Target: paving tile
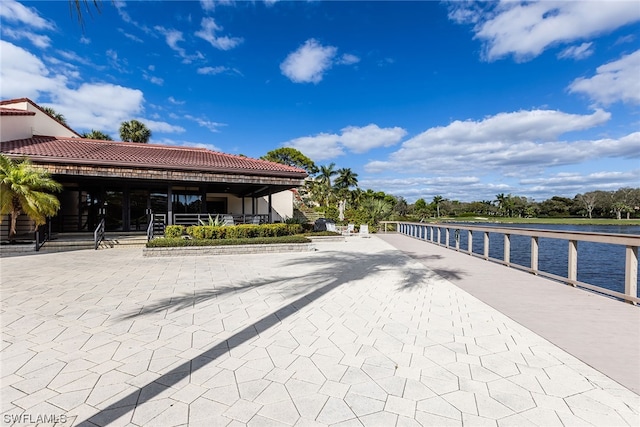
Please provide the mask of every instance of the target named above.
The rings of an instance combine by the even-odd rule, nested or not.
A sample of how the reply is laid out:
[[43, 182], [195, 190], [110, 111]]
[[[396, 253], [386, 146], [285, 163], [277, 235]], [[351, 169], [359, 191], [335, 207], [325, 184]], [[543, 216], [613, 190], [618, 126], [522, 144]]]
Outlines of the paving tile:
[[354, 413], [359, 417], [371, 414], [382, 411], [385, 407], [385, 401], [379, 400], [364, 396], [353, 393], [348, 393], [344, 399], [344, 400]]
[[260, 416], [283, 423], [287, 425], [294, 425], [300, 417], [300, 415], [295, 405], [289, 398], [285, 400], [281, 400], [277, 402], [264, 405], [258, 412]]
[[256, 403], [241, 399], [235, 402], [223, 415], [227, 417], [238, 421], [244, 423], [248, 422], [261, 408], [262, 406]]
[[412, 418], [415, 416], [416, 402], [412, 400], [389, 395], [386, 401], [385, 407], [385, 411]]
[[328, 424], [335, 424], [356, 418], [356, 415], [342, 399], [340, 399], [329, 397], [317, 417], [316, 420], [321, 423]]
[[[210, 421], [215, 420], [222, 416], [229, 408], [229, 406], [223, 404], [206, 398], [201, 396], [189, 404], [189, 422], [191, 423], [197, 421]], [[227, 422], [231, 421], [227, 418]]]
[[344, 398], [348, 391], [351, 386], [333, 381], [327, 381], [320, 387], [319, 393], [329, 396], [339, 398]]

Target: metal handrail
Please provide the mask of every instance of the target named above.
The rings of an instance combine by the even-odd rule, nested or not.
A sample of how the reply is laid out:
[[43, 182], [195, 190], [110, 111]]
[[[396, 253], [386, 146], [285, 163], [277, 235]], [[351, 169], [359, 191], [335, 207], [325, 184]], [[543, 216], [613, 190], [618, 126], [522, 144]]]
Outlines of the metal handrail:
[[100, 243], [104, 240], [105, 232], [105, 219], [103, 218], [100, 222], [96, 228], [94, 232], [94, 249], [97, 250], [99, 246]]
[[150, 216], [150, 218], [149, 223], [147, 229], [147, 241], [149, 241], [153, 239], [154, 237], [154, 218], [152, 213]]
[[[541, 229], [511, 228], [484, 226], [474, 226], [444, 223], [436, 224], [395, 221], [382, 221], [386, 230], [387, 224], [395, 224], [396, 231], [402, 234], [474, 256], [556, 280], [572, 285], [592, 290], [607, 295], [622, 299], [633, 304], [639, 304], [640, 300], [637, 296], [638, 266], [638, 250], [640, 246], [640, 236], [624, 234], [610, 234], [589, 232], [545, 230]], [[624, 293], [613, 291], [577, 280], [577, 246], [579, 241], [613, 244], [625, 247], [625, 268]], [[568, 278], [545, 272], [538, 269], [539, 238], [550, 238], [568, 241]], [[524, 267], [510, 262], [510, 251], [511, 235], [529, 236], [531, 240], [531, 267]], [[504, 238], [504, 259], [497, 259], [489, 256], [489, 233], [503, 234]], [[484, 249], [482, 254], [473, 253], [473, 232], [483, 232]], [[468, 246], [466, 250], [460, 250], [460, 242], [457, 237], [460, 230], [466, 230], [468, 234], [467, 242]], [[451, 231], [456, 232], [455, 247], [450, 246]]]
[[[47, 218], [46, 223], [36, 228], [35, 233], [35, 251], [38, 252], [45, 243], [51, 239], [51, 225], [50, 218]], [[40, 237], [42, 232], [42, 238]]]

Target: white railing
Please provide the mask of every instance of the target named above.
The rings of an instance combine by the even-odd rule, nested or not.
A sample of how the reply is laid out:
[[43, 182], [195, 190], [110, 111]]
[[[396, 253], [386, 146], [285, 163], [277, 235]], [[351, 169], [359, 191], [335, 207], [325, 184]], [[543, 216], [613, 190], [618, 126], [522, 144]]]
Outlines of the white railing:
[[[535, 229], [494, 227], [488, 226], [473, 226], [454, 224], [436, 224], [390, 221], [382, 221], [386, 233], [388, 224], [395, 224], [396, 232], [418, 239], [426, 241], [474, 256], [550, 278], [572, 285], [592, 290], [621, 299], [633, 304], [639, 304], [640, 300], [637, 296], [638, 270], [638, 249], [640, 245], [640, 236], [633, 235]], [[583, 282], [577, 281], [578, 249], [579, 241], [611, 244], [625, 247], [625, 258], [624, 293], [614, 291]], [[539, 254], [539, 238], [547, 238], [567, 241], [568, 254], [567, 277], [560, 276], [539, 270], [538, 266]], [[530, 236], [530, 267], [522, 266], [511, 263], [511, 235]], [[489, 233], [503, 234], [504, 244], [503, 259], [489, 257]], [[483, 243], [483, 254], [473, 253], [473, 243], [474, 233], [482, 233]], [[461, 230], [467, 231], [467, 249], [461, 249], [459, 234]], [[455, 237], [453, 247], [450, 243], [452, 231]]]

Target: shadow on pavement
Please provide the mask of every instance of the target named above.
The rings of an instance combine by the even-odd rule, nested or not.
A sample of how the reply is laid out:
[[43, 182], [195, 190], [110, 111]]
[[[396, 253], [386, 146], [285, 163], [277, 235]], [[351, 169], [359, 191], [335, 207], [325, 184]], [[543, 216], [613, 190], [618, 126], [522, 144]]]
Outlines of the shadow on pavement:
[[131, 319], [135, 317], [171, 309], [176, 310], [185, 309], [228, 292], [239, 292], [280, 282], [284, 283], [296, 279], [296, 286], [287, 290], [289, 299], [301, 295], [295, 300], [267, 315], [173, 369], [154, 381], [149, 383], [117, 401], [78, 425], [83, 426], [106, 425], [134, 410], [139, 406], [152, 399], [168, 387], [172, 386], [231, 350], [281, 322], [285, 319], [338, 287], [350, 282], [360, 280], [386, 270], [401, 269], [405, 277], [401, 290], [425, 284], [425, 270], [411, 267], [412, 259], [394, 249], [381, 252], [366, 254], [359, 254], [339, 252], [323, 252], [304, 258], [299, 258], [281, 263], [281, 268], [289, 268], [302, 265], [317, 267], [315, 273], [274, 279], [261, 279], [235, 287], [209, 290], [176, 298], [168, 298], [157, 301], [137, 312], [125, 315], [120, 319]]

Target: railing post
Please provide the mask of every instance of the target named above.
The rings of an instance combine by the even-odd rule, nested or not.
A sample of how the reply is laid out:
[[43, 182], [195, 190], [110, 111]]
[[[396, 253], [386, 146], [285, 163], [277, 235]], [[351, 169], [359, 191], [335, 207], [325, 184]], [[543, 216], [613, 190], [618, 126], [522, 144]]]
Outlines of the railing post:
[[455, 235], [456, 247], [456, 251], [459, 251], [460, 249], [460, 230], [458, 229], [456, 229]]
[[485, 231], [483, 234], [484, 245], [483, 252], [484, 259], [487, 260], [489, 259], [489, 241], [490, 243], [489, 237], [489, 233]]
[[[634, 246], [626, 246], [625, 275], [625, 295], [633, 297], [637, 297], [638, 264], [638, 247]], [[633, 301], [628, 302], [635, 305]]]
[[472, 230], [468, 230], [468, 253], [471, 254], [473, 253], [473, 232]]
[[437, 242], [440, 246], [441, 242], [441, 230], [439, 226], [437, 229]]
[[510, 265], [510, 242], [511, 244], [510, 234], [505, 233], [504, 236], [504, 262], [507, 266]]
[[445, 246], [447, 248], [449, 248], [450, 234], [450, 229], [447, 227], [445, 230], [445, 237], [446, 241]]
[[538, 274], [539, 247], [539, 243], [538, 238], [537, 236], [532, 236], [531, 239], [531, 265], [532, 273], [536, 275]]
[[[568, 279], [573, 281], [577, 281], [577, 246], [578, 242], [575, 240], [569, 240], [568, 251]], [[575, 283], [569, 283], [575, 287]]]

